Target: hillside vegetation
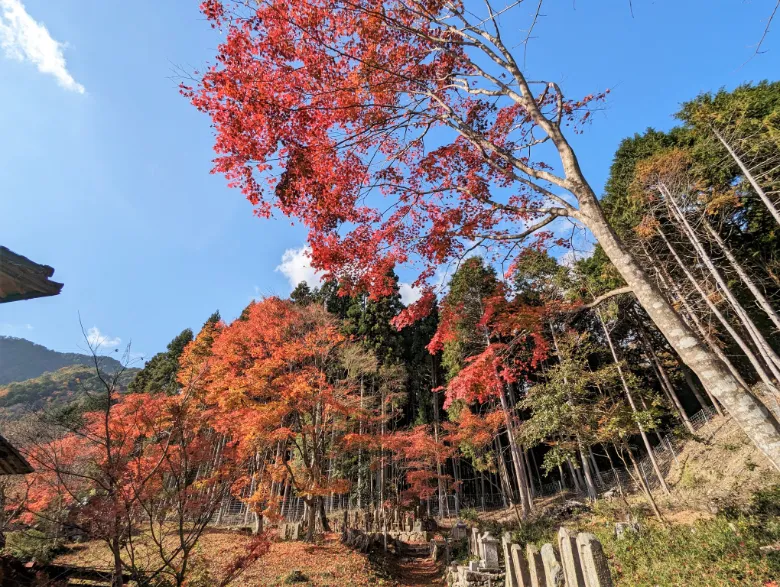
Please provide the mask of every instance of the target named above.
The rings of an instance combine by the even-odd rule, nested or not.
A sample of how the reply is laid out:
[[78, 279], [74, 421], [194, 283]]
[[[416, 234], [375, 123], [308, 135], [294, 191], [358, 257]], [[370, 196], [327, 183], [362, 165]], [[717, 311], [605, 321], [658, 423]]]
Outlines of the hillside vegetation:
[[[38, 377], [47, 372], [53, 372], [65, 367], [76, 365], [92, 365], [93, 358], [88, 354], [70, 353], [63, 353], [51, 350], [43, 346], [21, 338], [0, 336], [0, 385], [16, 382], [26, 381]], [[107, 372], [114, 372], [122, 367], [120, 362], [110, 357], [101, 357], [101, 368]]]
[[[684, 445], [666, 476], [671, 492], [668, 498], [656, 491], [656, 498], [663, 517], [662, 523], [655, 519], [641, 493], [599, 499], [592, 504], [579, 501], [576, 495], [564, 493], [540, 501], [538, 515], [518, 527], [511, 511], [503, 510], [481, 514], [468, 509], [464, 514], [496, 535], [506, 530], [513, 531], [515, 542], [541, 545], [547, 542], [555, 543], [558, 528], [563, 525], [575, 531], [589, 531], [598, 536], [610, 561], [615, 583], [618, 587], [663, 586], [709, 587], [727, 585], [775, 586], [771, 581], [780, 575], [780, 475], [752, 445], [747, 437], [731, 419], [716, 418]], [[636, 520], [640, 530], [616, 537], [615, 523]]]
[[[13, 382], [0, 388], [0, 417], [10, 418], [34, 411], [59, 409], [69, 405], [76, 401], [87, 401], [89, 396], [101, 393], [101, 383], [94, 367], [84, 364], [75, 364], [64, 367], [52, 372], [46, 372], [37, 377], [20, 382]], [[125, 390], [139, 369], [128, 369], [121, 376], [119, 382], [120, 389]]]

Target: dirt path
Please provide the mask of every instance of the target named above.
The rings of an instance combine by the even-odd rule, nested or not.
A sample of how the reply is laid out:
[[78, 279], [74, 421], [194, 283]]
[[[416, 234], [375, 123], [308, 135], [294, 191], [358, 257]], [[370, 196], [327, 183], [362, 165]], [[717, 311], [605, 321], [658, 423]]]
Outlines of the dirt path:
[[383, 569], [399, 586], [412, 587], [420, 587], [441, 586], [445, 584], [443, 577], [441, 565], [429, 560], [428, 545], [407, 545], [400, 554], [388, 553], [383, 562]]

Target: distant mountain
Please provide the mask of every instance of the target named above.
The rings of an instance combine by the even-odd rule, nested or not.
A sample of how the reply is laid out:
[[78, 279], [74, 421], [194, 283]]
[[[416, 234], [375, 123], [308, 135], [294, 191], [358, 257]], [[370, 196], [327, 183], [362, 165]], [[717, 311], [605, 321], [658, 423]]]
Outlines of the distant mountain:
[[[0, 387], [0, 419], [14, 418], [30, 412], [45, 409], [51, 411], [66, 407], [73, 408], [80, 405], [82, 409], [100, 399], [106, 392], [93, 366], [76, 364], [67, 366], [52, 372], [48, 372], [22, 382], [13, 382]], [[134, 368], [121, 373], [118, 384], [119, 391], [125, 391], [130, 382], [139, 370]]]
[[[54, 372], [65, 367], [77, 365], [94, 366], [92, 357], [86, 354], [57, 352], [24, 339], [0, 336], [0, 386], [13, 382], [19, 382], [36, 378], [47, 372]], [[109, 373], [115, 372], [121, 368], [120, 362], [110, 357], [100, 357], [101, 370]]]

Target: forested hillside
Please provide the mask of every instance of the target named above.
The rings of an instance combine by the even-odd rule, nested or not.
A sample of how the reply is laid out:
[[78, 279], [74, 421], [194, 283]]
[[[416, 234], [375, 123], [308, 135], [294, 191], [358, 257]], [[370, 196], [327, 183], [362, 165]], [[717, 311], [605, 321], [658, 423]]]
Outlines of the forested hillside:
[[[62, 368], [74, 365], [94, 365], [92, 356], [87, 354], [58, 352], [24, 339], [12, 337], [0, 336], [0, 386], [12, 382], [19, 382], [38, 377], [46, 372], [52, 372]], [[120, 361], [110, 357], [101, 357], [102, 368], [108, 372], [115, 371], [121, 367]]]
[[[90, 396], [100, 396], [104, 391], [94, 365], [82, 364], [75, 364], [20, 382], [13, 382], [0, 387], [0, 418], [8, 420], [37, 411], [44, 410], [49, 412], [67, 407], [74, 409], [89, 406]], [[126, 390], [138, 370], [133, 368], [124, 371], [119, 380], [120, 390]], [[110, 372], [103, 373], [105, 377], [110, 377]]]

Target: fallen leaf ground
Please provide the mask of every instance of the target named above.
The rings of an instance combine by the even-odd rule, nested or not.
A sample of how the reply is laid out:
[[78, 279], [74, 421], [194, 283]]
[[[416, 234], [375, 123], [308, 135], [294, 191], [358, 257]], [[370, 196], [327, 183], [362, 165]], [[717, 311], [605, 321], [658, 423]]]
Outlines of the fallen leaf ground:
[[[295, 584], [304, 587], [349, 587], [378, 586], [391, 587], [404, 586], [417, 587], [443, 585], [438, 566], [426, 559], [402, 556], [374, 554], [370, 561], [368, 556], [355, 552], [341, 543], [336, 534], [328, 534], [320, 543], [310, 544], [299, 542], [274, 542], [266, 555], [252, 564], [230, 585], [234, 587], [268, 587], [285, 585], [285, 579], [296, 570], [309, 580]], [[237, 554], [250, 540], [249, 536], [236, 532], [213, 530], [203, 536], [198, 546], [198, 556], [214, 575], [224, 562]], [[55, 563], [91, 567], [108, 567], [109, 560], [107, 551], [102, 544], [95, 542], [72, 546], [70, 551], [58, 557]]]

